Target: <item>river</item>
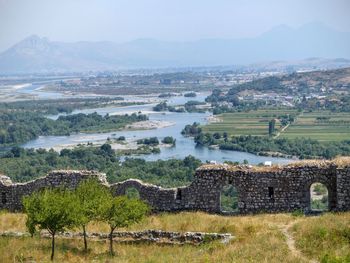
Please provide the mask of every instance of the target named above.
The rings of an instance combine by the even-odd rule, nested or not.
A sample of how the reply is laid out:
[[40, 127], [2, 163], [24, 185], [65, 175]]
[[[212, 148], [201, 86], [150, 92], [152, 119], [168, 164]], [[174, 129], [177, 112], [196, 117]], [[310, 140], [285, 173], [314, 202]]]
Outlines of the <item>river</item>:
[[[189, 155], [191, 155], [203, 161], [215, 161], [219, 162], [228, 161], [237, 161], [242, 162], [245, 160], [252, 164], [256, 164], [267, 161], [280, 164], [290, 162], [291, 160], [282, 158], [278, 158], [259, 156], [243, 152], [222, 150], [196, 146], [192, 138], [182, 136], [181, 132], [185, 125], [195, 122], [206, 124], [207, 119], [212, 113], [186, 113], [164, 112], [153, 112], [152, 108], [155, 104], [147, 104], [143, 105], [136, 105], [121, 107], [109, 107], [79, 110], [75, 110], [72, 114], [81, 113], [89, 113], [96, 112], [102, 115], [108, 114], [128, 112], [148, 112], [150, 120], [171, 122], [175, 124], [168, 127], [149, 130], [123, 131], [117, 131], [105, 133], [91, 133], [87, 134], [83, 133], [73, 134], [69, 136], [42, 136], [26, 143], [22, 146], [26, 148], [48, 148], [83, 143], [104, 141], [108, 138], [116, 138], [120, 136], [125, 136], [128, 141], [157, 136], [160, 140], [166, 136], [173, 136], [176, 140], [176, 146], [171, 148], [165, 147], [161, 147], [161, 152], [157, 154], [141, 155], [137, 156], [148, 161], [152, 161], [160, 159], [164, 160], [174, 158], [182, 159]], [[203, 101], [208, 94], [204, 92], [193, 98], [181, 96], [170, 97], [167, 101], [169, 105], [178, 105], [183, 104], [190, 100]], [[39, 98], [62, 98], [62, 94], [58, 95], [54, 92], [49, 92], [37, 90], [38, 86], [33, 85], [25, 88], [25, 93], [36, 95], [40, 93]], [[140, 99], [140, 97], [128, 96], [125, 100], [131, 100]], [[57, 119], [59, 115], [47, 116], [53, 119]]]

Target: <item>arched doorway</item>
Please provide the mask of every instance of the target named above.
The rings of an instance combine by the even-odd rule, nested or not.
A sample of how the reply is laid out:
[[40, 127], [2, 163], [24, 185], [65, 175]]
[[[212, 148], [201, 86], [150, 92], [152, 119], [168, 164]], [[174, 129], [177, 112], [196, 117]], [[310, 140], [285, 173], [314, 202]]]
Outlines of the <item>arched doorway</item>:
[[220, 211], [223, 213], [236, 213], [239, 211], [238, 208], [238, 192], [236, 188], [232, 185], [227, 185], [223, 187], [221, 192], [220, 195]]
[[125, 194], [128, 198], [139, 199], [140, 199], [140, 194], [137, 188], [130, 186], [131, 187], [127, 187], [125, 190]]
[[313, 183], [310, 187], [310, 210], [313, 211], [328, 211], [329, 209], [329, 195], [327, 186], [321, 183], [317, 182]]

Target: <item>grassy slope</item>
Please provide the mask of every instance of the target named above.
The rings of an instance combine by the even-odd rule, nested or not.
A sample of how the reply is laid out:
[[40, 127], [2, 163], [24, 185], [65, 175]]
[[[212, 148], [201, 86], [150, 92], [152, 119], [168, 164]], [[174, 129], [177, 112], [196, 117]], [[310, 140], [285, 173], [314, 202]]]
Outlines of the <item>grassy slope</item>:
[[[178, 214], [163, 214], [151, 216], [141, 223], [130, 228], [131, 230], [152, 229], [160, 229], [172, 231], [187, 231], [226, 232], [233, 233], [237, 238], [226, 245], [216, 242], [199, 246], [163, 246], [152, 244], [115, 244], [119, 255], [113, 259], [109, 258], [107, 251], [108, 246], [106, 242], [89, 242], [91, 249], [87, 257], [82, 254], [83, 245], [81, 240], [57, 240], [57, 262], [85, 262], [94, 260], [98, 262], [102, 261], [111, 260], [110, 262], [239, 262], [306, 262], [305, 257], [300, 257], [289, 250], [282, 229], [288, 225], [292, 224], [291, 234], [296, 238], [296, 245], [308, 259], [313, 258], [320, 260], [324, 257], [334, 258], [337, 256], [345, 262], [346, 256], [350, 257], [350, 213], [338, 214], [329, 214], [319, 217], [294, 217], [288, 214], [227, 217], [202, 213], [182, 213]], [[49, 261], [50, 247], [50, 241], [37, 238], [0, 238], [0, 253], [2, 262], [12, 262], [31, 257], [37, 261], [44, 262]], [[19, 214], [1, 213], [0, 218], [0, 231], [25, 231], [25, 215]], [[89, 231], [100, 231], [107, 232], [107, 225], [96, 223], [89, 226]]]

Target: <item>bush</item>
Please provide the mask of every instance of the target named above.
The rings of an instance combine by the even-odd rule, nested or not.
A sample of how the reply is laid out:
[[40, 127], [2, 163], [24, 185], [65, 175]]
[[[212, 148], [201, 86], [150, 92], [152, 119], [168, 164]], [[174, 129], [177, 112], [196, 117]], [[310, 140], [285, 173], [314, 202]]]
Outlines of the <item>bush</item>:
[[175, 145], [176, 141], [176, 139], [175, 139], [171, 136], [167, 136], [163, 138], [162, 143], [166, 144], [170, 144]]

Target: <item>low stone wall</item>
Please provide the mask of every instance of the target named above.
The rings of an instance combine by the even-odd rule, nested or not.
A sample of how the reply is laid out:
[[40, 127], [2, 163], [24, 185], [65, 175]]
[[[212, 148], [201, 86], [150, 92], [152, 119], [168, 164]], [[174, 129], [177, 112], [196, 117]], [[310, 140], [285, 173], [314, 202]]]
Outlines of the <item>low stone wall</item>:
[[[224, 243], [228, 243], [231, 239], [235, 238], [231, 234], [225, 233], [226, 234], [215, 233], [193, 232], [174, 232], [158, 230], [145, 230], [143, 231], [118, 231], [113, 234], [113, 240], [117, 242], [150, 242], [166, 244], [193, 244], [195, 245], [203, 243], [212, 241], [219, 240]], [[30, 233], [14, 232], [1, 232], [0, 236], [5, 237], [30, 237]], [[98, 240], [105, 240], [109, 238], [109, 234], [105, 233], [87, 233], [87, 237], [91, 239]], [[83, 233], [64, 232], [57, 235], [58, 237], [67, 238], [83, 238]], [[44, 238], [51, 238], [50, 234], [46, 232], [41, 232], [40, 236]]]
[[139, 180], [132, 179], [109, 185], [104, 174], [91, 171], [54, 171], [47, 176], [27, 183], [19, 184], [13, 184], [8, 177], [0, 176], [0, 209], [4, 208], [14, 212], [22, 208], [21, 201], [23, 196], [46, 187], [54, 187], [65, 186], [71, 188], [75, 188], [81, 180], [94, 177], [98, 179], [101, 183], [109, 187], [114, 195], [123, 195], [130, 186], [139, 190], [140, 198], [150, 204], [154, 212], [168, 211], [168, 212], [189, 210], [194, 211], [203, 211], [213, 213], [221, 213], [220, 196], [224, 186], [231, 185], [236, 188], [238, 195], [238, 213], [242, 214], [266, 212], [272, 213], [277, 212], [289, 212], [297, 210], [302, 210], [306, 212], [310, 210], [310, 188], [313, 183], [323, 183], [328, 189], [330, 211], [350, 211], [350, 158], [343, 158], [341, 162], [337, 160], [331, 161], [309, 161], [278, 167], [261, 167], [218, 165], [205, 165], [197, 169], [192, 183], [188, 186], [176, 188], [166, 188], [144, 183]]

